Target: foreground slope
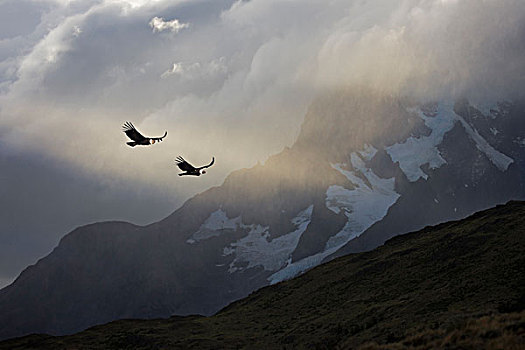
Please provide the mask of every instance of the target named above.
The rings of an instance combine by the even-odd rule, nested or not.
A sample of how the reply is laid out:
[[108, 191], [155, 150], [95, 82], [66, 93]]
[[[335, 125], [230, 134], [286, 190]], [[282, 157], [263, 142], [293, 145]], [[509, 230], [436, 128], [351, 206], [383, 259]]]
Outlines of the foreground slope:
[[294, 279], [261, 289], [242, 300], [235, 302], [212, 317], [193, 316], [172, 318], [163, 320], [123, 320], [92, 328], [74, 335], [62, 337], [34, 335], [0, 343], [0, 349], [29, 349], [88, 348], [92, 349], [129, 348], [155, 349], [160, 348], [200, 349], [215, 348], [329, 348], [380, 348], [388, 344], [387, 348], [420, 348], [454, 346], [465, 348], [520, 348], [525, 344], [525, 202], [514, 201], [475, 214], [463, 220], [445, 223], [416, 232], [395, 237], [373, 251], [346, 256], [322, 265]]

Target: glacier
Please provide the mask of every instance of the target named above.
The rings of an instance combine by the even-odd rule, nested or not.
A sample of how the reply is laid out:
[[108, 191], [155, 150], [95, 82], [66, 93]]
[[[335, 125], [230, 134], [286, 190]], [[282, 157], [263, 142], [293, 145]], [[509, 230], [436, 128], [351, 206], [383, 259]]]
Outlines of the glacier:
[[398, 162], [401, 169], [407, 177], [409, 181], [414, 182], [421, 178], [426, 180], [428, 176], [421, 168], [421, 166], [428, 163], [431, 169], [436, 169], [447, 162], [442, 158], [437, 147], [442, 141], [445, 134], [452, 129], [456, 121], [455, 115], [452, 102], [442, 102], [437, 105], [436, 116], [427, 116], [424, 112], [417, 108], [408, 108], [409, 112], [415, 112], [423, 119], [426, 126], [431, 129], [431, 133], [427, 136], [417, 137], [410, 137], [403, 143], [397, 143], [391, 146], [385, 148], [385, 150], [390, 156], [393, 162]]
[[[328, 239], [322, 252], [313, 255], [291, 263], [268, 278], [271, 285], [293, 277], [321, 263], [323, 259], [332, 254], [351, 240], [357, 237], [376, 222], [380, 220], [387, 214], [388, 210], [397, 200], [400, 196], [395, 190], [395, 178], [384, 179], [379, 177], [370, 169], [366, 167], [364, 160], [371, 160], [377, 151], [373, 146], [365, 145], [365, 151], [351, 153], [350, 161], [354, 171], [344, 170], [344, 164], [332, 164], [332, 167], [344, 175], [356, 188], [350, 190], [338, 185], [331, 185], [326, 192], [326, 207], [337, 214], [343, 212], [347, 218], [347, 222], [341, 231]], [[368, 183], [354, 173], [359, 171], [366, 179]]]
[[[311, 220], [311, 216], [313, 211], [313, 205], [311, 205], [300, 212], [290, 221], [296, 226], [295, 230], [291, 232], [270, 240], [269, 239], [269, 227], [258, 225], [247, 225], [241, 224], [240, 227], [250, 229], [248, 235], [231, 244], [223, 250], [223, 256], [235, 255], [234, 260], [230, 263], [229, 270], [230, 273], [258, 266], [262, 266], [265, 270], [272, 271], [276, 271], [286, 264], [290, 259], [292, 253], [296, 248], [301, 236], [305, 231]], [[242, 263], [247, 263], [247, 267], [243, 265]]]
[[506, 171], [511, 163], [513, 163], [513, 159], [498, 151], [494, 148], [469, 124], [461, 117], [458, 115], [456, 116], [461, 123], [471, 139], [475, 142], [477, 148], [486, 155], [489, 159], [498, 169], [502, 171]]
[[[427, 163], [432, 170], [440, 167], [447, 162], [442, 158], [438, 148], [442, 141], [445, 134], [451, 130], [458, 121], [460, 122], [469, 136], [475, 143], [477, 148], [501, 171], [505, 171], [513, 161], [513, 159], [500, 152], [493, 147], [479, 134], [475, 128], [454, 112], [454, 103], [450, 101], [445, 101], [437, 104], [435, 116], [430, 116], [425, 113], [419, 108], [406, 108], [410, 112], [416, 112], [423, 119], [426, 126], [431, 129], [431, 133], [427, 136], [415, 137], [411, 137], [402, 143], [397, 143], [391, 146], [384, 148], [394, 162], [398, 162], [399, 166], [410, 182], [415, 182], [421, 178], [428, 179], [428, 174], [424, 173], [420, 167]], [[487, 115], [493, 117], [495, 111], [500, 113], [499, 105], [492, 102], [489, 106], [483, 107], [477, 106]]]
[[186, 242], [190, 244], [194, 244], [200, 241], [222, 234], [224, 230], [231, 230], [235, 231], [239, 226], [242, 222], [240, 216], [232, 219], [229, 219], [226, 214], [221, 208], [210, 214], [210, 215], [200, 227], [198, 231], [193, 234]]
[[298, 213], [290, 222], [297, 228], [295, 230], [269, 241], [270, 236], [269, 227], [256, 224], [244, 224], [241, 217], [229, 218], [223, 210], [219, 209], [211, 213], [209, 216], [196, 232], [186, 241], [189, 244], [195, 244], [201, 241], [220, 235], [225, 231], [248, 230], [248, 234], [244, 237], [224, 248], [222, 254], [224, 256], [234, 255], [234, 260], [230, 263], [228, 271], [232, 273], [257, 266], [261, 266], [266, 270], [275, 271], [282, 267], [289, 261], [291, 254], [296, 248], [301, 236], [305, 231], [311, 220], [311, 216], [313, 211], [313, 204]]

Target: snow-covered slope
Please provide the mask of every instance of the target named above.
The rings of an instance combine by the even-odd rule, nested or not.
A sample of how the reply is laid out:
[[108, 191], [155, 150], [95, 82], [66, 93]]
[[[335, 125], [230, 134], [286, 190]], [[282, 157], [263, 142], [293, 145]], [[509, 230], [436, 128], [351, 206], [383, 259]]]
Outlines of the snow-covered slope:
[[397, 143], [385, 149], [394, 162], [398, 162], [400, 167], [411, 182], [417, 181], [420, 178], [427, 179], [428, 175], [423, 171], [421, 167], [426, 164], [432, 169], [436, 169], [446, 163], [439, 152], [438, 147], [442, 142], [445, 134], [451, 130], [457, 122], [461, 123], [469, 137], [475, 142], [477, 148], [488, 157], [488, 158], [500, 171], [505, 171], [513, 161], [513, 159], [500, 152], [493, 147], [479, 134], [475, 128], [466, 122], [464, 118], [455, 113], [454, 108], [454, 103], [450, 101], [435, 104], [435, 108], [412, 108], [409, 110], [417, 113], [431, 130], [430, 135], [421, 137], [411, 137], [402, 143]]
[[[321, 252], [291, 263], [268, 278], [272, 284], [291, 278], [315, 266], [342, 247], [352, 239], [357, 237], [373, 224], [383, 218], [392, 204], [399, 198], [399, 194], [394, 191], [394, 178], [384, 179], [377, 176], [371, 169], [366, 167], [365, 160], [370, 161], [377, 150], [371, 146], [365, 144], [365, 151], [351, 153], [350, 160], [353, 171], [345, 170], [346, 164], [330, 164], [345, 176], [354, 188], [348, 189], [339, 185], [330, 185], [326, 192], [326, 207], [336, 214], [343, 212], [347, 219], [343, 228], [334, 235], [329, 238]], [[356, 174], [362, 175], [363, 179]]]

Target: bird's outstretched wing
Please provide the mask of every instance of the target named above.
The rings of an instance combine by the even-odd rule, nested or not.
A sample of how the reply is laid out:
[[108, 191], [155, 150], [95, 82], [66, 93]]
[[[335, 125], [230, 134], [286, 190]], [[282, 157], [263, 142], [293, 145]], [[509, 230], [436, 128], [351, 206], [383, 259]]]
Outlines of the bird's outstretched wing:
[[132, 123], [128, 121], [123, 126], [123, 132], [132, 140], [136, 142], [142, 142], [147, 139], [139, 132], [136, 129]]
[[175, 161], [176, 161], [178, 167], [183, 171], [189, 171], [187, 172], [195, 171], [196, 169], [195, 167], [190, 164], [180, 156], [178, 156]]
[[211, 167], [214, 163], [214, 157], [212, 157], [212, 161], [207, 165], [197, 168], [197, 170], [198, 170]]
[[153, 140], [161, 142], [159, 141], [162, 141], [167, 135], [167, 131], [165, 131], [164, 135], [161, 137], [152, 138]]

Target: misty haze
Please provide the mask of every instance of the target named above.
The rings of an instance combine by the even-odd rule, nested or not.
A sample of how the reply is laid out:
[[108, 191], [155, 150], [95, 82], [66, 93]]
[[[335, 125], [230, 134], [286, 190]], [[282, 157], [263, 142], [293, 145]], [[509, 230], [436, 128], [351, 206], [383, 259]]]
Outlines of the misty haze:
[[349, 348], [415, 347], [517, 348], [523, 345], [524, 252], [525, 168], [525, 2], [517, 0], [291, 1], [143, 0], [7, 0], [0, 2], [0, 328], [0, 349], [19, 348]]

